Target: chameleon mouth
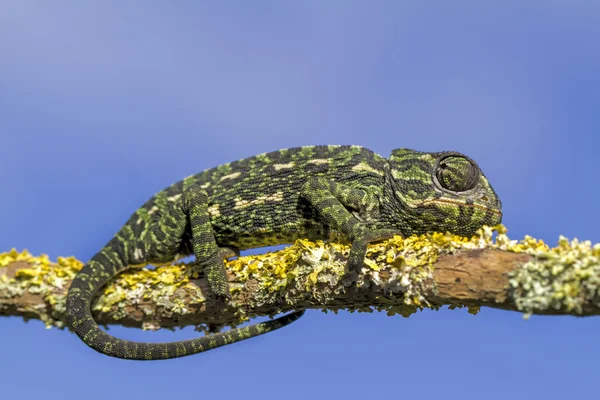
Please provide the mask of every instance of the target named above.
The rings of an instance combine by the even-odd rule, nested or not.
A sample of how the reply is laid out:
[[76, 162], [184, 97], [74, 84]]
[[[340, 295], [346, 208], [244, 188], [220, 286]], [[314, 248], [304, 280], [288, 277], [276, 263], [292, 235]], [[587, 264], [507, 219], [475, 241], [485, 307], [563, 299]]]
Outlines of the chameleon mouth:
[[484, 211], [492, 213], [497, 215], [502, 216], [502, 211], [495, 208], [491, 208], [487, 207], [477, 204], [468, 204], [448, 199], [437, 199], [433, 200], [428, 200], [421, 203], [424, 205], [428, 205], [432, 203], [450, 204], [456, 206], [476, 208]]

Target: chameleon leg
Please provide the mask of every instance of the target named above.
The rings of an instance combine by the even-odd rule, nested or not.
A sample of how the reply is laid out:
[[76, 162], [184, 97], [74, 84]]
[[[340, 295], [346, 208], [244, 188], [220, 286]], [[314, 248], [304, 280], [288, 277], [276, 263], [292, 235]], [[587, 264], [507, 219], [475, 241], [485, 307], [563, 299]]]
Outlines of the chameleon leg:
[[369, 230], [367, 225], [354, 216], [347, 208], [351, 208], [366, 214], [376, 212], [378, 205], [376, 200], [365, 191], [319, 177], [309, 178], [302, 188], [301, 195], [309, 201], [317, 210], [330, 227], [343, 233], [352, 241], [352, 245], [347, 266], [350, 271], [358, 271], [363, 265], [368, 244], [374, 242], [386, 239], [400, 234], [400, 231], [393, 229], [381, 229]]
[[229, 290], [229, 285], [224, 264], [224, 259], [235, 255], [235, 250], [227, 248], [219, 248], [212, 227], [208, 210], [208, 194], [198, 186], [194, 186], [187, 189], [182, 195], [184, 208], [189, 218], [192, 234], [192, 245], [196, 261], [197, 268], [203, 270], [213, 294], [222, 299], [227, 299], [231, 297]]

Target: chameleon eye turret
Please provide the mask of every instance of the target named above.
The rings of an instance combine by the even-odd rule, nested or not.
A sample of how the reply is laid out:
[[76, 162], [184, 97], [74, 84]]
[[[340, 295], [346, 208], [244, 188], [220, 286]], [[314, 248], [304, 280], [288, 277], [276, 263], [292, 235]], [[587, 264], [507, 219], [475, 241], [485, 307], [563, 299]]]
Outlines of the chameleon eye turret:
[[467, 158], [462, 156], [453, 155], [440, 159], [435, 168], [435, 173], [436, 183], [443, 189], [453, 192], [465, 192], [474, 189], [478, 182], [480, 173], [479, 169], [472, 161]]

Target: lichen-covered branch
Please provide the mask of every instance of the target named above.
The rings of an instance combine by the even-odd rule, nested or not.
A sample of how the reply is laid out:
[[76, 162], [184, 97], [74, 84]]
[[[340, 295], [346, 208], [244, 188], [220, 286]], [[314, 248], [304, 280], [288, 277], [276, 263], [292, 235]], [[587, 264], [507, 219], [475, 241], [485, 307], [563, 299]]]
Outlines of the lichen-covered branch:
[[[227, 264], [233, 298], [225, 309], [212, 303], [202, 277], [190, 277], [188, 265], [181, 264], [153, 269], [136, 268], [122, 274], [103, 290], [93, 307], [97, 321], [104, 324], [119, 324], [153, 329], [193, 325], [212, 331], [227, 325], [235, 326], [254, 316], [270, 315], [295, 309], [314, 308], [328, 310], [386, 311], [390, 315], [400, 314], [407, 316], [422, 308], [437, 308], [443, 305], [467, 306], [472, 313], [482, 306], [521, 311], [527, 314], [600, 315], [600, 245], [560, 238], [558, 247], [550, 248], [541, 241], [528, 237], [519, 242], [509, 240], [503, 226], [483, 229], [471, 239], [439, 233], [403, 238], [397, 237], [370, 247], [361, 272], [350, 273], [344, 268], [349, 247], [345, 244], [301, 241], [283, 250], [262, 255], [241, 257]], [[45, 256], [34, 257], [30, 253], [13, 251], [0, 254], [0, 314], [42, 319], [49, 326], [64, 327], [66, 293], [71, 280], [82, 264], [74, 258], [60, 258], [53, 263]]]

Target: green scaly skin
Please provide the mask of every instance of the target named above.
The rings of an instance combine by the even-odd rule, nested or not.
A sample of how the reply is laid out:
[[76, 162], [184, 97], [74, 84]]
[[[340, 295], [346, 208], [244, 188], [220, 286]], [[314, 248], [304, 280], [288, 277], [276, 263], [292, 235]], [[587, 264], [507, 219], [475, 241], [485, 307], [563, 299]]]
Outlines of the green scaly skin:
[[266, 153], [219, 166], [189, 177], [161, 191], [138, 209], [116, 235], [76, 276], [70, 288], [67, 301], [68, 325], [87, 345], [100, 352], [114, 357], [142, 360], [168, 359], [194, 354], [269, 332], [289, 324], [300, 317], [304, 311], [295, 312], [274, 320], [186, 341], [169, 343], [137, 343], [114, 338], [100, 329], [92, 317], [90, 306], [95, 293], [112, 278], [130, 265], [169, 262], [193, 254], [197, 262], [197, 272], [204, 272], [213, 295], [225, 302], [230, 296], [223, 260], [245, 249], [290, 243], [302, 237], [312, 240], [327, 239], [332, 231], [342, 234], [352, 242], [347, 271], [357, 271], [362, 267], [368, 243], [397, 235], [405, 236], [440, 230], [471, 237], [482, 225], [496, 225], [502, 221], [501, 203], [487, 179], [473, 160], [457, 152], [426, 153], [405, 149], [394, 150], [388, 160], [360, 146], [308, 146]]

